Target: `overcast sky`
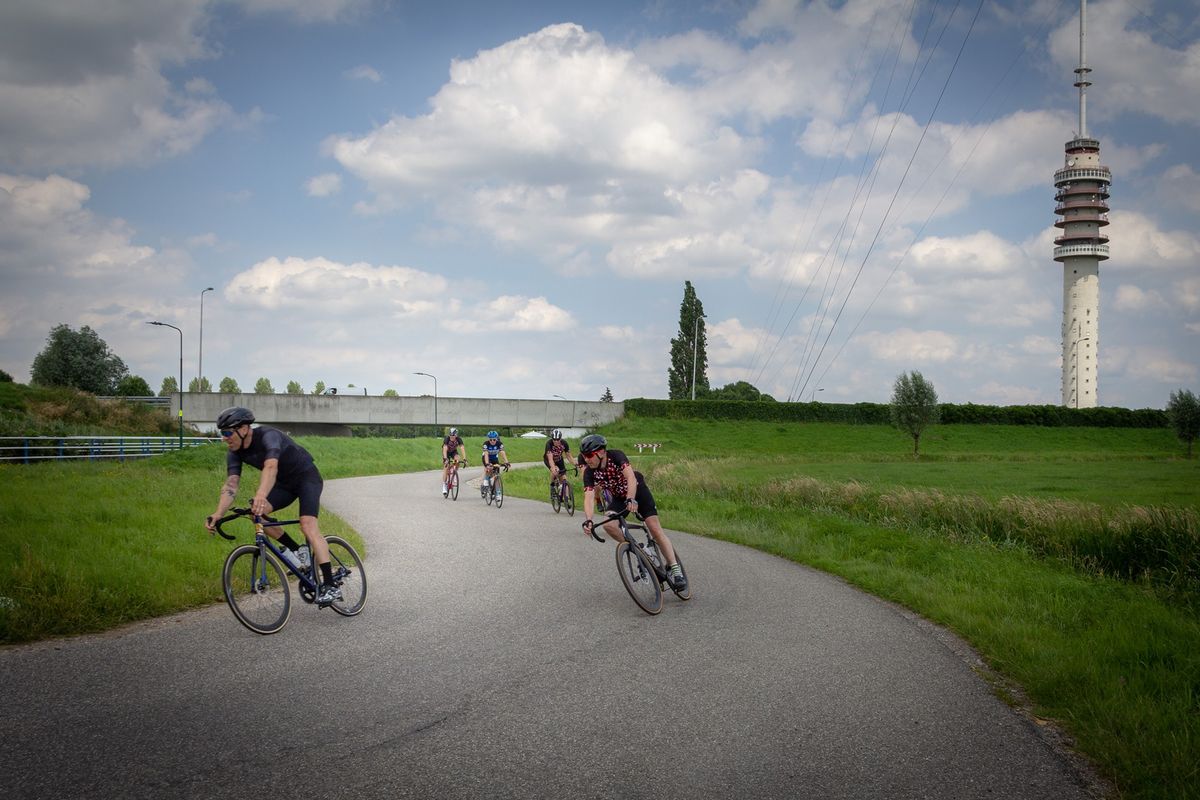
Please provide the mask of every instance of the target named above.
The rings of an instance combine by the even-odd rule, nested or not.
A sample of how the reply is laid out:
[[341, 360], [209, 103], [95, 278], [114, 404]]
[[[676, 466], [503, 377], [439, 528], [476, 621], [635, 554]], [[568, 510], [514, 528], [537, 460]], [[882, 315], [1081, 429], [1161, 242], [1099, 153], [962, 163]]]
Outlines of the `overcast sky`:
[[[707, 316], [710, 384], [747, 380], [779, 399], [886, 402], [897, 374], [919, 369], [948, 403], [1060, 403], [1062, 267], [1053, 260], [1054, 174], [1077, 127], [1078, 2], [1071, 0], [790, 2], [785, 0], [439, 2], [348, 0], [10, 0], [0, 5], [0, 367], [23, 382], [52, 325], [90, 326], [154, 389], [178, 370], [179, 336], [149, 319], [183, 328], [185, 382], [197, 375], [203, 288], [203, 371], [215, 383], [230, 375], [247, 391], [263, 376], [281, 392], [288, 382], [428, 394], [435, 374], [440, 395], [536, 398], [663, 397], [685, 280], [693, 281]], [[1163, 408], [1172, 389], [1200, 389], [1200, 16], [1193, 0], [1097, 0], [1088, 6], [1088, 126], [1112, 172], [1111, 259], [1101, 265], [1100, 404]]]

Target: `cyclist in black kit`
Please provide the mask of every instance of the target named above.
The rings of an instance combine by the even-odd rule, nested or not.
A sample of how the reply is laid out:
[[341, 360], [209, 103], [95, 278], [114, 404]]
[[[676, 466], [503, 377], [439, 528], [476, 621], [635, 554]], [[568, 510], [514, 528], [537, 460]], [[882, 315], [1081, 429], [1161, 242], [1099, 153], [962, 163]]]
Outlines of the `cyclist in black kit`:
[[[251, 427], [255, 419], [252, 411], [243, 407], [230, 407], [218, 415], [217, 426], [227, 446], [227, 477], [214, 513], [205, 519], [209, 534], [215, 532], [215, 521], [221, 518], [234, 502], [240, 482], [243, 463], [261, 469], [262, 475], [250, 507], [254, 514], [265, 515], [289, 505], [299, 497], [299, 525], [321, 572], [322, 580], [316, 600], [322, 607], [343, 598], [332, 576], [328, 546], [319, 530], [318, 519], [320, 498], [323, 488], [323, 480], [309, 453], [283, 432], [267, 426]], [[299, 544], [280, 528], [272, 526], [265, 531], [284, 545], [285, 555], [295, 559]]]
[[[617, 511], [627, 508], [632, 512], [640, 514], [668, 565], [668, 579], [673, 589], [682, 590], [687, 587], [687, 579], [676, 559], [674, 550], [660, 523], [653, 497], [640, 472], [635, 472], [625, 454], [618, 450], [608, 450], [605, 436], [591, 433], [580, 441], [580, 452], [587, 466], [584, 472], [584, 532], [590, 536], [594, 525], [591, 518], [595, 509], [595, 498], [597, 489], [607, 490], [611, 495], [610, 510]], [[621, 542], [619, 529], [616, 523], [609, 523], [603, 527], [610, 539], [617, 543]]]
[[443, 478], [442, 493], [445, 498], [449, 492], [448, 480], [451, 460], [461, 460], [465, 465], [466, 461], [464, 442], [460, 436], [457, 428], [451, 428], [448, 434], [444, 439], [442, 447], [443, 463]]
[[550, 471], [550, 488], [554, 488], [555, 481], [560, 472], [565, 480], [565, 463], [570, 456], [570, 448], [568, 443], [563, 437], [561, 430], [556, 429], [552, 433], [551, 438], [547, 442], [544, 453], [544, 462]]

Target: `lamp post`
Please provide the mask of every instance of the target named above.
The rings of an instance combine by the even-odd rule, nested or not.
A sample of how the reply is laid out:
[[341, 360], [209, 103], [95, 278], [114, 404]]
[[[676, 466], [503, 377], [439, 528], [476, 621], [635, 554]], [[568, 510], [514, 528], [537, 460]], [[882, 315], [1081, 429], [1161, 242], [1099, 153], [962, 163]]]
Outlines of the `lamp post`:
[[432, 378], [434, 382], [434, 424], [436, 429], [438, 423], [437, 404], [438, 391], [437, 390], [437, 377], [431, 374], [424, 372], [414, 372], [415, 375], [420, 375]]
[[179, 372], [179, 407], [178, 411], [179, 429], [179, 448], [182, 449], [183, 429], [183, 389], [182, 385], [183, 377], [183, 334], [181, 329], [173, 325], [158, 321], [149, 321], [147, 324], [172, 328], [178, 332], [180, 345]]
[[1075, 408], [1079, 409], [1078, 384], [1078, 369], [1077, 346], [1079, 342], [1090, 340], [1090, 336], [1084, 336], [1074, 340], [1072, 344], [1072, 359], [1073, 389], [1073, 394], [1075, 402]]
[[824, 391], [824, 388], [816, 388], [810, 395], [810, 403], [815, 401], [815, 393]]
[[203, 377], [202, 362], [203, 340], [203, 321], [204, 293], [213, 291], [213, 287], [206, 287], [200, 294], [200, 315], [199, 338], [198, 367], [198, 391], [203, 393]]

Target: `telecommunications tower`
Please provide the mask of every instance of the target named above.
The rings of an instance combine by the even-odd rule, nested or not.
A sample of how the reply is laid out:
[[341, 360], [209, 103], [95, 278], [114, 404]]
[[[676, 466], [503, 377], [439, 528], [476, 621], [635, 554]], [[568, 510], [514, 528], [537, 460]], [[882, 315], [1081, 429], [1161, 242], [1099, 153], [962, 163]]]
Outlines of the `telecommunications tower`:
[[1054, 174], [1057, 219], [1054, 224], [1063, 231], [1055, 240], [1053, 259], [1063, 264], [1062, 369], [1061, 397], [1064, 406], [1077, 408], [1098, 406], [1099, 262], [1109, 258], [1108, 237], [1100, 231], [1109, 224], [1107, 199], [1112, 178], [1109, 168], [1101, 165], [1099, 141], [1086, 135], [1086, 90], [1091, 84], [1085, 56], [1086, 20], [1086, 0], [1080, 0], [1080, 57], [1074, 85], [1079, 89], [1079, 128], [1076, 136], [1065, 144], [1065, 166]]

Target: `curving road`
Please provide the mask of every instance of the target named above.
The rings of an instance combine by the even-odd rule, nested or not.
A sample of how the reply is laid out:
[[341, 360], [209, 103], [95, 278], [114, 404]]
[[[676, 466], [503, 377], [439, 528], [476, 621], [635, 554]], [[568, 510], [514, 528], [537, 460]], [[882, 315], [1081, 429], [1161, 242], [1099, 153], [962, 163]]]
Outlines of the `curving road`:
[[[357, 527], [369, 544], [369, 602], [361, 617], [347, 619], [300, 604], [282, 633], [264, 638], [242, 629], [223, 605], [101, 634], [0, 650], [0, 787], [12, 798], [233, 798], [258, 792], [365, 798], [691, 797], [702, 798], [1044, 798], [1056, 800], [1090, 797], [1087, 780], [1026, 721], [994, 696], [953, 638], [824, 574], [746, 548], [683, 534], [671, 534], [686, 558], [696, 596], [685, 604], [669, 594], [663, 614], [651, 619], [635, 607], [618, 580], [611, 547], [587, 540], [574, 520], [544, 504], [508, 498], [500, 511], [484, 505], [471, 481], [455, 503], [442, 500], [436, 475], [429, 473], [330, 481], [324, 503]], [[214, 541], [214, 582], [227, 546]]]

